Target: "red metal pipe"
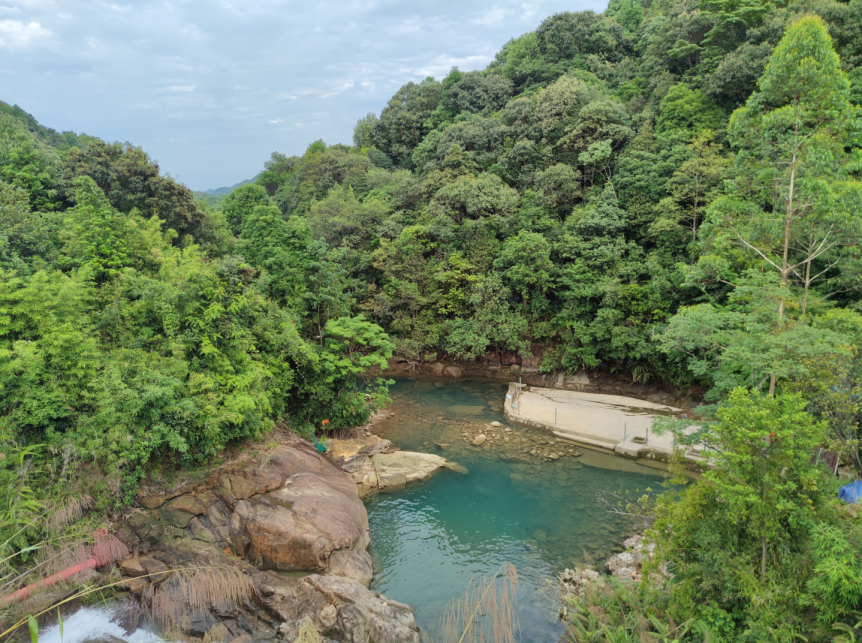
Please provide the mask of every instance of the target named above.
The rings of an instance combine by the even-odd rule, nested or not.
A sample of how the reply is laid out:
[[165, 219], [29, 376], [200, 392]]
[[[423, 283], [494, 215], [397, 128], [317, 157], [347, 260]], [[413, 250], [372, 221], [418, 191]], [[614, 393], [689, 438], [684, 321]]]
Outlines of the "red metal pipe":
[[0, 609], [3, 609], [12, 604], [25, 599], [36, 589], [48, 587], [62, 580], [66, 580], [70, 577], [87, 569], [93, 569], [97, 567], [98, 563], [96, 557], [92, 556], [91, 558], [31, 584], [13, 592], [4, 597], [0, 598]]
[[34, 590], [50, 586], [60, 581], [68, 578], [87, 569], [91, 569], [111, 563], [128, 553], [124, 545], [111, 536], [106, 529], [99, 529], [94, 532], [94, 548], [91, 557], [85, 561], [78, 563], [48, 577], [35, 582], [27, 586], [0, 598], [0, 610], [12, 604], [27, 598]]

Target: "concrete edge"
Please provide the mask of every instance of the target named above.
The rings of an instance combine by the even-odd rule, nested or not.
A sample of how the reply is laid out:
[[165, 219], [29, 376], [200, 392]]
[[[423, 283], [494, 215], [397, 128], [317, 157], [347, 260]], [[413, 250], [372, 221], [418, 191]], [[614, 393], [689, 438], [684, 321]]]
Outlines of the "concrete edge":
[[[657, 463], [670, 464], [674, 456], [673, 451], [660, 447], [650, 447], [645, 445], [636, 449], [633, 442], [629, 441], [615, 443], [605, 440], [601, 440], [574, 433], [565, 433], [555, 430], [554, 426], [538, 421], [524, 418], [516, 413], [512, 405], [517, 389], [518, 383], [510, 382], [504, 402], [504, 417], [508, 422], [529, 428], [538, 429], [574, 444], [636, 460], [643, 460], [642, 464], [649, 466], [651, 462], [656, 462], [656, 468], [660, 468]], [[704, 459], [685, 455], [686, 467], [689, 471], [702, 472], [705, 468]]]

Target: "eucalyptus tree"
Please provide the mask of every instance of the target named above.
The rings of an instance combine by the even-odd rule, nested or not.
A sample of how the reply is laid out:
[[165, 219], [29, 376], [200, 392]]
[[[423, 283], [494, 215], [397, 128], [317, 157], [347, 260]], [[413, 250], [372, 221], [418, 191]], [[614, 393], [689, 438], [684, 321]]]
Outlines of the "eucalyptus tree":
[[[859, 126], [859, 110], [850, 103], [849, 84], [824, 23], [818, 16], [804, 16], [791, 25], [775, 51], [759, 81], [759, 90], [732, 116], [727, 133], [738, 153], [731, 191], [713, 204], [710, 213], [711, 250], [726, 248], [729, 241], [740, 244], [757, 258], [763, 269], [776, 271], [784, 289], [794, 280], [803, 285], [801, 309], [805, 314], [811, 285], [841, 265], [856, 246], [862, 212], [862, 185], [854, 174], [856, 161], [849, 145]], [[781, 322], [786, 308], [786, 296], [779, 300], [778, 318]], [[708, 251], [702, 261], [714, 255]]]
[[[857, 251], [862, 213], [862, 184], [855, 175], [856, 161], [850, 145], [859, 124], [859, 110], [849, 102], [849, 84], [823, 20], [815, 16], [804, 16], [790, 26], [775, 51], [759, 81], [759, 89], [731, 118], [728, 130], [729, 140], [738, 152], [729, 191], [711, 206], [704, 228], [704, 252], [699, 261], [699, 267], [734, 285], [749, 268], [777, 274], [779, 290], [775, 332], [781, 333], [786, 321], [786, 311], [793, 283], [802, 285], [800, 301], [793, 300], [794, 309], [805, 315], [814, 283], [839, 271]], [[775, 392], [777, 372], [770, 373], [769, 393]]]

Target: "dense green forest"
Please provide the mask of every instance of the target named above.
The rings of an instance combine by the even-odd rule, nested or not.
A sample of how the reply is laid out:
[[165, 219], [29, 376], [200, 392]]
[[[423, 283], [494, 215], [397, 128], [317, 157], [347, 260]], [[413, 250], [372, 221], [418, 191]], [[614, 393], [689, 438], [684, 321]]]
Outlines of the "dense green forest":
[[673, 583], [598, 596], [572, 622], [576, 641], [640, 640], [651, 618], [687, 626], [654, 640], [702, 640], [705, 627], [714, 641], [824, 641], [862, 629], [862, 526], [835, 501], [837, 483], [808, 461], [814, 448], [838, 451], [846, 470], [862, 478], [860, 455], [862, 156], [862, 1], [802, 0], [790, 4], [745, 0], [613, 0], [605, 13], [560, 13], [505, 45], [487, 69], [405, 84], [379, 113], [358, 120], [352, 145], [312, 143], [301, 157], [274, 153], [255, 181], [210, 201], [167, 178], [140, 148], [46, 129], [20, 108], [0, 105], [0, 410], [2, 528], [13, 550], [38, 536], [18, 529], [50, 497], [86, 493], [104, 510], [127, 503], [151, 466], [190, 466], [210, 460], [228, 445], [283, 425], [308, 436], [324, 417], [336, 428], [360, 424], [386, 397], [386, 381], [362, 376], [394, 355], [414, 362], [543, 349], [545, 371], [603, 370], [707, 392], [698, 439], [718, 449], [710, 473], [681, 491], [671, 491], [650, 508], [661, 564], [673, 574]]

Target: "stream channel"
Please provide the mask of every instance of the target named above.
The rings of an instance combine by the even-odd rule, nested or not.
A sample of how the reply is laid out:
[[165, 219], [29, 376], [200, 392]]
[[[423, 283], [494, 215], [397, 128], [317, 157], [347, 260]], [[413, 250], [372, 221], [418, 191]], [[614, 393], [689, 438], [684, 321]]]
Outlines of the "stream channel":
[[[661, 472], [618, 456], [592, 451], [555, 440], [550, 434], [505, 423], [502, 409], [507, 383], [398, 378], [391, 390], [393, 416], [375, 425], [375, 433], [402, 449], [439, 454], [469, 469], [467, 476], [444, 469], [427, 481], [371, 497], [367, 501], [375, 575], [371, 589], [412, 607], [418, 624], [434, 641], [446, 604], [464, 593], [472, 577], [492, 577], [504, 563], [512, 563], [518, 571], [517, 612], [523, 642], [557, 642], [566, 629], [558, 617], [560, 602], [556, 573], [583, 563], [601, 566], [634, 529], [630, 521], [610, 514], [598, 504], [596, 496], [599, 491], [634, 493], [661, 485]], [[504, 426], [492, 430], [498, 436], [481, 447], [472, 446], [463, 435], [472, 436], [495, 420]], [[540, 456], [551, 451], [559, 456], [554, 462]], [[443, 451], [436, 444], [448, 444]]]

